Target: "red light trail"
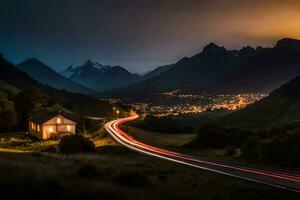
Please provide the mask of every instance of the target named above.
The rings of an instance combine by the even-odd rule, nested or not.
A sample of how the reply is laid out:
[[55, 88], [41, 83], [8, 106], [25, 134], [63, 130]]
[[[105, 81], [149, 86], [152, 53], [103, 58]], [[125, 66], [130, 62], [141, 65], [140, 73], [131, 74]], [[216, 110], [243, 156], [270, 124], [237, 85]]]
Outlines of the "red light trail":
[[159, 158], [178, 163], [214, 172], [235, 177], [247, 180], [261, 183], [285, 189], [291, 190], [296, 192], [300, 192], [300, 175], [281, 172], [270, 170], [266, 170], [254, 168], [241, 167], [234, 165], [227, 164], [216, 161], [212, 161], [180, 153], [156, 147], [143, 143], [137, 140], [120, 129], [119, 126], [124, 123], [135, 120], [140, 116], [135, 114], [131, 117], [118, 119], [105, 124], [105, 128], [114, 139], [121, 144], [130, 149], [153, 157]]

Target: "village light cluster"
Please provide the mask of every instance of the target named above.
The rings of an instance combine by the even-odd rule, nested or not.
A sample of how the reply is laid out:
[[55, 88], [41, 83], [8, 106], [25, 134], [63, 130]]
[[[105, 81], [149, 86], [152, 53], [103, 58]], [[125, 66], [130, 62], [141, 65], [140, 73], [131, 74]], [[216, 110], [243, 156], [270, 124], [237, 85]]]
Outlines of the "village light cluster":
[[246, 106], [255, 102], [266, 96], [266, 94], [257, 93], [245, 94], [234, 94], [236, 95], [228, 94], [221, 94], [217, 95], [201, 94], [193, 95], [195, 94], [180, 94], [180, 90], [175, 91], [167, 92], [160, 94], [180, 103], [169, 105], [153, 105], [145, 103], [134, 103], [129, 105], [133, 106], [137, 110], [141, 111], [142, 113], [149, 114], [157, 116], [163, 116], [184, 114], [193, 113], [200, 113], [206, 111], [211, 111], [223, 109], [226, 110], [235, 110], [243, 108]]

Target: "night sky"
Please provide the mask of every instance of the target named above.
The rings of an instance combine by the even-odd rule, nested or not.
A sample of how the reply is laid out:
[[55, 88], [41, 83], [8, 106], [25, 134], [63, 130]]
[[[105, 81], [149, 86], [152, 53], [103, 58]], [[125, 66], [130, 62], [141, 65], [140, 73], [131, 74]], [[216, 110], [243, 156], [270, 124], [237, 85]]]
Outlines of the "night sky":
[[14, 64], [31, 57], [35, 57], [48, 64], [59, 72], [71, 64], [78, 65], [88, 59], [96, 59], [104, 64], [119, 65], [123, 66], [132, 72], [144, 72], [163, 64], [169, 64], [185, 56], [190, 56], [201, 51], [204, 45], [210, 42], [215, 42], [229, 49], [236, 48], [246, 45], [258, 46], [256, 45], [272, 46], [275, 41], [283, 37], [300, 38], [300, 0], [294, 0], [180, 0], [83, 0], [0, 0], [0, 52]]

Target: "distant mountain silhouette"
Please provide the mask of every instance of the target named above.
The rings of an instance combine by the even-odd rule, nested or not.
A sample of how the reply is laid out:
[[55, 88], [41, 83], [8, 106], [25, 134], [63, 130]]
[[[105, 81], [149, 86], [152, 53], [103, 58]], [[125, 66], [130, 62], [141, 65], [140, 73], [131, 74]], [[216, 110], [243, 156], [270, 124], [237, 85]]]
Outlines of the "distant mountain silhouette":
[[211, 88], [214, 90], [221, 92], [269, 92], [280, 86], [300, 74], [300, 41], [298, 40], [286, 38], [278, 41], [275, 47], [271, 48], [257, 48], [256, 53], [248, 59], [244, 60], [235, 70], [213, 84]]
[[6, 60], [0, 55], [0, 80], [1, 80], [17, 88], [22, 90], [32, 88], [34, 87], [42, 90], [46, 89], [46, 87], [37, 81], [32, 78], [26, 73], [18, 69], [12, 64]]
[[87, 94], [91, 94], [94, 93], [92, 90], [85, 87], [79, 84], [64, 77], [45, 64], [38, 60], [34, 58], [25, 61], [15, 66], [26, 73], [34, 79], [38, 81], [43, 84], [59, 89], [64, 89], [71, 92], [75, 92]]
[[149, 72], [143, 75], [142, 78], [144, 80], [150, 79], [155, 77], [166, 71], [170, 69], [175, 65], [173, 64], [168, 65], [160, 66]]
[[184, 58], [177, 62], [169, 69], [154, 77], [124, 88], [110, 91], [103, 94], [109, 96], [126, 96], [134, 97], [147, 94], [155, 94], [159, 92], [180, 89], [195, 92], [230, 93], [269, 92], [299, 75], [300, 75], [300, 40], [285, 38], [278, 41], [276, 45], [272, 48], [266, 48], [258, 47], [255, 49], [248, 46], [238, 50], [229, 50], [212, 43], [203, 48], [202, 52], [190, 58]]
[[228, 115], [222, 119], [218, 122], [220, 125], [227, 126], [233, 126], [243, 128], [268, 128], [272, 126], [277, 125], [289, 122], [300, 119], [300, 75], [298, 77], [290, 81], [284, 85], [270, 93], [269, 96], [241, 110], [234, 113]]
[[132, 74], [125, 69], [119, 66], [113, 66], [103, 65], [96, 61], [88, 60], [88, 61], [79, 66], [75, 68], [71, 66], [64, 70], [61, 74], [78, 83], [97, 91], [102, 91], [122, 87], [138, 82], [142, 78], [136, 74]]
[[153, 78], [140, 83], [135, 87], [149, 90], [160, 91], [175, 89], [187, 88], [202, 87], [206, 86], [219, 78], [236, 67], [240, 61], [240, 58], [235, 55], [240, 52], [231, 51], [227, 51], [224, 47], [220, 47], [214, 44], [215, 43], [211, 43], [205, 47], [202, 52], [190, 58], [183, 58], [178, 62], [170, 69]]
[[187, 89], [189, 90], [203, 88], [207, 87], [219, 79], [239, 66], [241, 62], [255, 54], [255, 50], [249, 47], [243, 49], [239, 51], [235, 50], [231, 51], [227, 50], [223, 47], [220, 47], [213, 43], [211, 43], [205, 47], [201, 53], [197, 54], [190, 58], [185, 57], [158, 75], [128, 87], [106, 93], [108, 95], [124, 95], [122, 96], [148, 93], [150, 94], [169, 90], [180, 89]]

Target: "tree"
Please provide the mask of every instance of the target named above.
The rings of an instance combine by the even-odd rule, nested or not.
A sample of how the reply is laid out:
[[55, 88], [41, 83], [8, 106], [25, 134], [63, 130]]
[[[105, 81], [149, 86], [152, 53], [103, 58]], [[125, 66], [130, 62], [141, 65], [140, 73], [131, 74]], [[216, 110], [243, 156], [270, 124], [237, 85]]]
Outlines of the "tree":
[[11, 131], [17, 124], [17, 114], [15, 111], [14, 105], [12, 101], [9, 98], [8, 100], [8, 96], [5, 92], [1, 91], [0, 92], [0, 130], [1, 132], [6, 131]]
[[26, 127], [28, 118], [34, 114], [35, 113], [41, 110], [44, 105], [46, 104], [46, 100], [45, 99], [38, 89], [34, 88], [30, 88], [32, 89], [25, 90], [19, 93], [18, 94], [15, 98], [15, 102], [16, 110], [20, 117], [20, 126], [21, 128], [25, 128]]

